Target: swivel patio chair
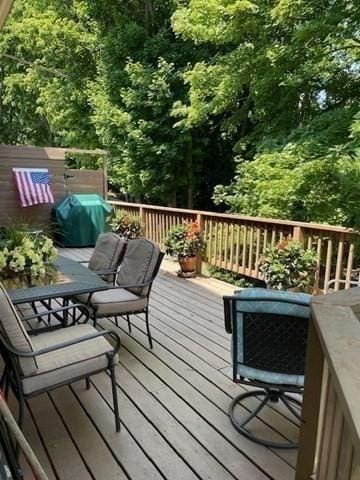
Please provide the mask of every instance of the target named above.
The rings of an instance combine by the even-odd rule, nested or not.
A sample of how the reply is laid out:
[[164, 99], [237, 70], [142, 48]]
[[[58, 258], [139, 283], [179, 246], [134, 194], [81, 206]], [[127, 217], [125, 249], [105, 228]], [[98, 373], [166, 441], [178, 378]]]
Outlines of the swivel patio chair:
[[[225, 328], [227, 332], [232, 334], [232, 373], [234, 382], [253, 387], [257, 387], [239, 395], [233, 399], [229, 409], [230, 420], [237, 431], [257, 443], [276, 448], [296, 448], [298, 444], [291, 442], [274, 442], [258, 436], [251, 431], [249, 424], [267, 404], [280, 401], [299, 422], [301, 403], [294, 394], [302, 394], [303, 389], [308, 322], [310, 313], [310, 294], [268, 290], [260, 288], [249, 288], [224, 297]], [[250, 397], [259, 398], [258, 406], [249, 414], [238, 416], [235, 411], [238, 405]]]
[[[2, 284], [0, 282], [0, 352], [3, 358], [5, 366], [1, 380], [1, 388], [7, 393], [10, 387], [19, 401], [19, 427], [23, 424], [25, 400], [58, 387], [66, 385], [84, 378], [88, 389], [90, 385], [89, 376], [108, 370], [111, 378], [116, 431], [120, 431], [120, 425], [114, 365], [118, 362], [118, 353], [120, 346], [120, 339], [116, 333], [108, 330], [98, 331], [86, 322], [90, 318], [87, 314], [83, 323], [72, 323], [68, 327], [30, 337], [26, 331], [23, 322], [41, 316], [44, 312], [26, 317], [21, 321], [15, 309]], [[61, 307], [45, 313], [54, 314], [78, 308], [87, 309], [80, 305], [72, 305], [65, 307]], [[106, 339], [111, 338], [114, 345]]]
[[110, 283], [114, 283], [115, 277], [119, 266], [124, 256], [127, 243], [125, 239], [111, 232], [107, 232], [99, 235], [91, 257], [89, 261], [81, 261], [78, 263], [87, 264], [88, 268], [97, 273], [106, 281]]
[[115, 285], [108, 288], [109, 290], [76, 296], [76, 301], [84, 304], [90, 308], [95, 323], [98, 318], [109, 317], [114, 317], [118, 327], [118, 316], [126, 317], [130, 333], [131, 329], [130, 315], [144, 313], [147, 332], [150, 348], [153, 348], [152, 340], [149, 323], [149, 300], [152, 284], [159, 270], [162, 259], [164, 255], [156, 244], [147, 239], [137, 238], [128, 241], [126, 251], [118, 273], [116, 277]]

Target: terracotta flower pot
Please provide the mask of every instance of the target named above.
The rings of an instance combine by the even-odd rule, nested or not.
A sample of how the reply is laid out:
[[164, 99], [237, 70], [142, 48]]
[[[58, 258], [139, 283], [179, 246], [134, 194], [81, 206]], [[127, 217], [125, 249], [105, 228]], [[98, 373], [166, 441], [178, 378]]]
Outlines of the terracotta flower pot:
[[180, 265], [181, 271], [185, 273], [193, 272], [196, 270], [197, 258], [196, 256], [190, 256], [182, 257], [178, 256], [178, 261]]

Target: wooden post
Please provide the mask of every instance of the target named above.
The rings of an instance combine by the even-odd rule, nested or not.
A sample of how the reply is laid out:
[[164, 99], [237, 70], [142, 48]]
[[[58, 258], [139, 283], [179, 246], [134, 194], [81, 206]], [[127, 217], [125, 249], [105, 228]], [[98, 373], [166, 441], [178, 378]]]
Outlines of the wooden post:
[[1, 393], [0, 396], [0, 414], [8, 426], [12, 435], [13, 435], [16, 441], [19, 445], [22, 451], [25, 456], [38, 480], [49, 480], [44, 470], [23, 434], [20, 429], [14, 418]]
[[[197, 221], [196, 219], [199, 228], [200, 236], [204, 241], [205, 239], [203, 239], [205, 227], [204, 229], [205, 223], [204, 216], [200, 213], [198, 213], [197, 216]], [[199, 274], [203, 273], [202, 272], [203, 252], [201, 252], [197, 257], [197, 263], [196, 272]]]
[[294, 226], [293, 229], [293, 240], [295, 240], [301, 243], [305, 242], [304, 241], [304, 233], [302, 228], [298, 226]]
[[299, 441], [299, 450], [297, 459], [296, 474], [295, 480], [309, 480], [314, 472], [319, 420], [322, 390], [323, 382], [322, 383], [324, 368], [324, 357], [323, 353], [313, 319], [310, 319], [306, 363], [304, 392], [304, 396], [302, 410], [302, 422]]
[[108, 157], [104, 156], [103, 161], [103, 196], [106, 201], [108, 198], [108, 182], [107, 163], [107, 158]]
[[142, 236], [146, 237], [147, 235], [147, 231], [146, 218], [144, 208], [141, 204], [140, 206], [139, 209], [139, 216], [141, 221], [142, 227]]

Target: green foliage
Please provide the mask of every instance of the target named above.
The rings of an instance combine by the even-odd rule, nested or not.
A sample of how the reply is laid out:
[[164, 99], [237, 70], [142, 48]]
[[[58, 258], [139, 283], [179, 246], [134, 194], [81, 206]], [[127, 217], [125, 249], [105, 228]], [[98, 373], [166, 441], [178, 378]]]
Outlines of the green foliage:
[[226, 203], [233, 212], [245, 212], [251, 215], [305, 221], [326, 222], [348, 226], [360, 225], [360, 191], [358, 187], [360, 179], [360, 160], [354, 140], [348, 136], [355, 109], [340, 108], [316, 117], [304, 127], [299, 127], [282, 141], [262, 142], [261, 149], [253, 161], [238, 160], [235, 181], [229, 187], [217, 186], [214, 197], [217, 203]]
[[291, 241], [284, 241], [279, 243], [276, 247], [269, 248], [259, 262], [259, 268], [267, 285], [271, 288], [281, 290], [285, 290], [291, 288], [305, 289], [313, 285], [316, 264], [318, 259], [315, 251], [310, 249], [305, 249], [299, 242]]
[[96, 25], [86, 16], [86, 1], [71, 1], [67, 8], [60, 8], [61, 4], [54, 0], [35, 0], [31, 2], [17, 0], [0, 38], [0, 52], [2, 63], [0, 75], [1, 94], [0, 101], [0, 119], [1, 141], [5, 143], [23, 143], [27, 144], [73, 146], [89, 148], [97, 144], [94, 128], [89, 121], [89, 106], [86, 92], [89, 79], [95, 75], [96, 35]]
[[360, 3], [352, 0], [343, 0], [319, 2], [315, 0], [278, 0], [273, 2], [238, 0], [191, 0], [173, 14], [173, 27], [178, 34], [199, 44], [210, 44], [216, 48], [216, 54], [205, 61], [199, 62], [185, 74], [190, 90], [190, 101], [182, 110], [185, 123], [192, 125], [209, 121], [214, 116], [223, 115], [222, 127], [223, 135], [232, 137], [237, 164], [235, 180], [228, 186], [219, 186], [215, 191], [215, 202], [230, 207], [231, 211], [271, 217], [360, 225], [360, 200], [357, 186], [360, 174], [359, 153], [360, 140], [359, 115], [359, 58], [360, 48], [358, 22], [360, 15]]
[[[110, 153], [109, 176], [112, 191], [152, 203], [210, 208], [214, 187], [216, 204], [235, 212], [290, 219], [360, 225], [359, 175], [360, 125], [359, 33], [360, 3], [353, 0], [274, 0], [69, 0], [17, 0], [0, 39], [0, 142], [8, 144], [29, 144], [108, 149]], [[99, 159], [81, 159], [71, 156], [68, 164], [82, 167], [98, 165]]]
[[42, 234], [34, 235], [25, 230], [21, 231], [12, 227], [7, 228], [3, 228], [1, 232], [0, 255], [0, 277], [6, 278], [28, 272], [35, 276], [45, 276], [47, 271], [47, 265], [54, 261], [57, 255], [57, 251], [53, 244], [53, 241], [48, 237]]
[[204, 249], [204, 243], [198, 226], [196, 222], [189, 222], [182, 225], [173, 226], [169, 231], [168, 235], [165, 241], [165, 250], [168, 255], [176, 255], [179, 257], [190, 257], [198, 254]]
[[143, 225], [141, 219], [138, 215], [131, 215], [124, 210], [116, 210], [111, 220], [110, 225], [113, 232], [127, 239], [132, 239], [141, 237], [143, 229]]
[[[219, 135], [218, 126], [211, 123], [197, 127], [189, 127], [182, 122], [181, 106], [187, 102], [188, 89], [183, 76], [194, 62], [209, 55], [207, 46], [195, 49], [191, 43], [176, 37], [171, 29], [171, 16], [177, 7], [175, 0], [72, 0], [68, 2], [57, 0], [17, 0], [0, 39], [0, 55], [4, 53], [0, 75], [0, 142], [8, 144], [22, 144], [93, 148], [104, 148], [110, 151], [109, 164], [109, 180], [112, 192], [154, 203], [208, 207], [214, 184], [229, 181], [233, 172], [231, 157], [231, 144]], [[99, 162], [72, 155], [68, 160], [68, 165], [88, 168]]]
[[256, 286], [257, 282], [248, 279], [240, 274], [217, 267], [209, 266], [208, 269], [211, 277], [225, 282], [236, 286], [240, 288], [250, 288]]

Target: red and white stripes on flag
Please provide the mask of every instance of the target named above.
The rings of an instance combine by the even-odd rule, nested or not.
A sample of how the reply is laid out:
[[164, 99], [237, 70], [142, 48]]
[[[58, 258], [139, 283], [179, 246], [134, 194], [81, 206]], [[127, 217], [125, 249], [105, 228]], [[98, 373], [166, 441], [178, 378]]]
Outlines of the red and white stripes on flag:
[[54, 203], [54, 199], [51, 190], [48, 169], [24, 168], [13, 168], [14, 181], [19, 195], [19, 199], [21, 207], [26, 207], [39, 204], [48, 203]]

